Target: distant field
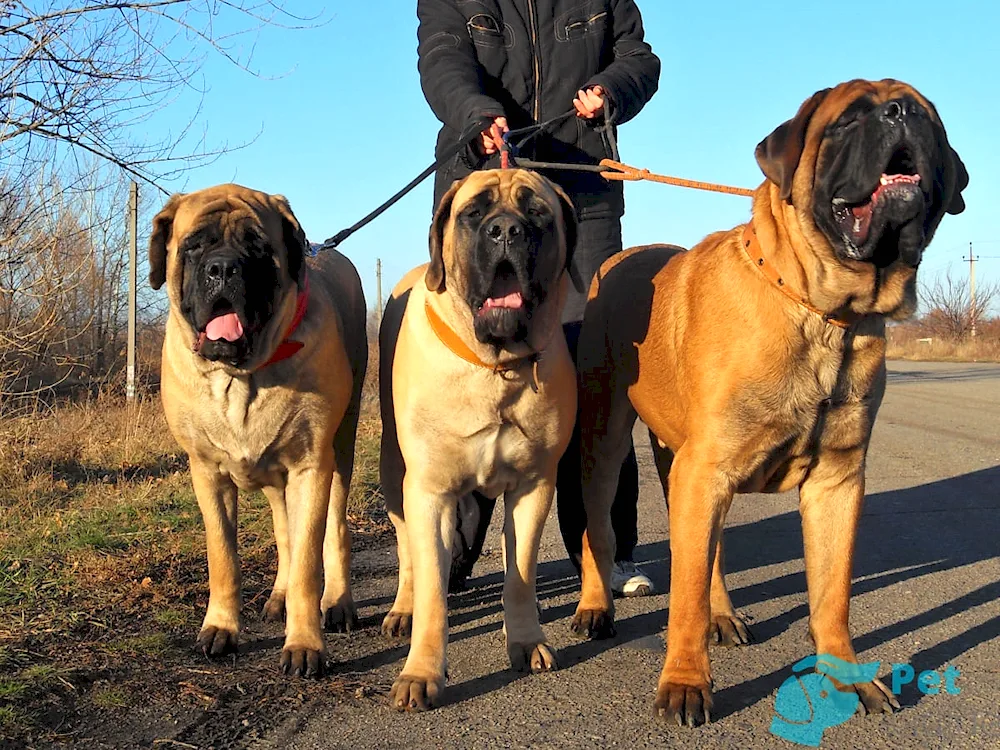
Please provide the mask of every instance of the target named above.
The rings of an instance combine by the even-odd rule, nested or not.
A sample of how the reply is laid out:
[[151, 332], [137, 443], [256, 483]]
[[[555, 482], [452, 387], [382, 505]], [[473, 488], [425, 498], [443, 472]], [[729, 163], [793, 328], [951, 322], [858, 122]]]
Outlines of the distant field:
[[889, 358], [932, 361], [981, 362], [1000, 362], [1000, 320], [994, 319], [982, 323], [978, 328], [976, 337], [957, 340], [944, 337], [918, 323], [911, 323], [890, 327], [888, 331], [888, 345], [887, 354]]

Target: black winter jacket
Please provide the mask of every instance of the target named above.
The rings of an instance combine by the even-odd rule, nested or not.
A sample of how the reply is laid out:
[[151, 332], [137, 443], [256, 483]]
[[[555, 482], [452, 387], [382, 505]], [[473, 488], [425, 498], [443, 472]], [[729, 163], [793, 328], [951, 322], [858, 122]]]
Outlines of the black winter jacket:
[[[506, 115], [511, 130], [542, 122], [568, 111], [579, 89], [599, 85], [605, 90], [606, 111], [613, 126], [632, 119], [657, 91], [661, 63], [644, 39], [642, 19], [634, 0], [418, 0], [418, 66], [424, 95], [443, 126], [437, 139], [437, 155], [456, 144], [460, 134], [482, 119]], [[612, 155], [596, 126], [601, 118], [588, 121], [572, 116], [532, 143], [523, 156], [540, 160], [590, 164]], [[610, 183], [595, 174], [559, 171], [546, 174], [568, 191], [581, 218], [620, 217], [624, 211], [622, 183]], [[435, 184], [435, 206], [453, 181], [478, 168], [498, 166], [497, 156], [487, 163], [472, 146], [438, 168]]]

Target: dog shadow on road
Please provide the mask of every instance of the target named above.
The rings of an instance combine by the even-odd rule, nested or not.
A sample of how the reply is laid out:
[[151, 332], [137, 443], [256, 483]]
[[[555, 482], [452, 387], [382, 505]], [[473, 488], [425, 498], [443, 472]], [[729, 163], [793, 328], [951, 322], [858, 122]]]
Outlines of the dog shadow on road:
[[[1000, 557], [1000, 515], [1000, 466], [908, 488], [868, 495], [856, 545], [853, 595], [872, 592], [906, 581], [914, 581], [915, 587], [934, 586], [929, 576]], [[793, 511], [725, 530], [727, 567], [731, 573], [804, 559], [799, 515]], [[1000, 599], [1000, 580], [985, 580], [974, 590], [899, 621], [887, 609], [883, 627], [855, 636], [854, 645], [859, 654], [917, 630], [942, 623], [960, 612]], [[730, 592], [737, 610], [781, 596], [801, 596], [801, 602], [776, 617], [752, 623], [756, 643], [768, 641], [808, 615], [804, 569]], [[558, 652], [562, 667], [585, 661], [615, 647], [661, 633], [668, 614], [664, 609], [619, 620], [615, 638], [602, 641], [582, 641]], [[976, 646], [1000, 636], [1000, 615], [947, 639], [936, 641], [907, 659], [916, 672], [940, 669]], [[449, 606], [473, 609], [452, 614], [451, 624], [471, 622], [498, 612], [502, 574], [495, 573], [470, 581], [470, 591], [453, 596]], [[749, 706], [774, 693], [789, 674], [787, 664], [779, 669], [720, 691], [716, 699], [723, 716]], [[541, 605], [578, 588], [578, 581], [568, 561], [549, 561], [538, 566], [538, 592]], [[663, 540], [638, 547], [636, 557], [657, 581], [669, 581], [669, 541]], [[508, 684], [519, 677], [514, 673], [488, 675], [454, 691], [448, 700], [464, 700]], [[544, 608], [543, 623], [571, 617], [576, 602]], [[452, 635], [454, 640], [500, 629], [500, 622], [490, 622]], [[917, 704], [921, 696], [911, 692], [900, 698], [904, 706]], [[487, 605], [484, 612], [475, 605]]]

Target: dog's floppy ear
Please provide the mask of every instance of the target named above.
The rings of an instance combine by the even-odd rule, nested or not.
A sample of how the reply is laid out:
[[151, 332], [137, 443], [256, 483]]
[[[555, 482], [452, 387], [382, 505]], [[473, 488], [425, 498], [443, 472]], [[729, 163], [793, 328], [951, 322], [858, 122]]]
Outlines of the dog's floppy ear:
[[169, 200], [153, 220], [153, 228], [149, 241], [148, 255], [149, 265], [149, 284], [155, 290], [159, 290], [166, 281], [167, 265], [167, 245], [170, 239], [174, 219], [178, 208], [184, 196], [181, 192], [171, 196]]
[[307, 240], [303, 229], [294, 214], [286, 197], [279, 194], [270, 196], [270, 201], [274, 209], [279, 213], [282, 223], [282, 240], [286, 250], [289, 273], [292, 279], [299, 283], [303, 280], [305, 269], [305, 259], [307, 252]]
[[756, 147], [755, 156], [759, 166], [766, 177], [779, 187], [781, 200], [787, 200], [791, 197], [793, 178], [805, 146], [806, 133], [812, 117], [831, 89], [828, 88], [817, 92], [802, 104], [795, 117], [781, 124]]
[[425, 275], [425, 283], [429, 291], [437, 292], [443, 289], [445, 282], [445, 273], [443, 253], [444, 249], [444, 233], [451, 214], [451, 209], [454, 198], [463, 181], [455, 181], [442, 198], [440, 203], [435, 212], [430, 229], [429, 238], [429, 246], [431, 262]]
[[969, 175], [963, 162], [957, 152], [949, 145], [947, 148], [950, 155], [955, 176], [955, 181], [950, 200], [946, 208], [946, 212], [953, 215], [962, 213], [965, 209], [965, 203], [961, 193], [969, 185]]
[[559, 200], [563, 221], [566, 250], [565, 266], [576, 289], [580, 292], [586, 292], [583, 282], [572, 262], [577, 241], [578, 220], [575, 208], [570, 198], [560, 186], [552, 183], [553, 188]]

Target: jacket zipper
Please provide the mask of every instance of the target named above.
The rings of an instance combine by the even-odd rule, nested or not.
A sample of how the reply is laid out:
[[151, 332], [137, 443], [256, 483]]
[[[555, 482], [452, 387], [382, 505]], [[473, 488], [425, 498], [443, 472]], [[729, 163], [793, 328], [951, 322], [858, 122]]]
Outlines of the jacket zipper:
[[537, 46], [537, 23], [535, 11], [535, 5], [533, 0], [527, 0], [527, 4], [529, 17], [529, 21], [531, 28], [532, 60], [534, 76], [534, 97], [533, 118], [536, 123], [540, 122], [540, 70], [538, 61]]

